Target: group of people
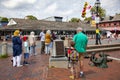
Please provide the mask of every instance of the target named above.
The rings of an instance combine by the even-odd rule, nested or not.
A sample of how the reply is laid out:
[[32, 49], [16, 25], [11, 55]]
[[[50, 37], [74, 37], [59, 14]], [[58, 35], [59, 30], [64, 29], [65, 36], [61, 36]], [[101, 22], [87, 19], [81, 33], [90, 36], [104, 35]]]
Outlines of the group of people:
[[41, 45], [41, 52], [39, 53], [43, 54], [46, 53], [44, 54], [49, 55], [53, 45], [53, 40], [55, 40], [57, 38], [55, 34], [49, 30], [46, 31], [46, 33], [44, 29], [43, 29], [39, 36], [40, 37]]
[[101, 38], [105, 36], [106, 37], [109, 44], [112, 42], [112, 38], [115, 38], [116, 41], [118, 37], [118, 35], [115, 31], [115, 33], [113, 33], [109, 31], [105, 31], [107, 32], [103, 35], [101, 35], [100, 31], [97, 27], [96, 32], [96, 45], [101, 44], [99, 45], [103, 44], [101, 42]]
[[[13, 67], [20, 67], [24, 65], [29, 64], [29, 57], [33, 55], [37, 55], [36, 52], [36, 48], [35, 50], [36, 46], [36, 41], [35, 32], [31, 31], [29, 36], [26, 35], [22, 36], [22, 32], [20, 30], [16, 30], [15, 29], [14, 34], [12, 38], [13, 50], [13, 57], [12, 59], [13, 63]], [[44, 54], [45, 52], [46, 56], [48, 54], [50, 54], [50, 49], [51, 49], [53, 44], [52, 42], [53, 38], [50, 30], [47, 30], [45, 34], [45, 30], [42, 30], [42, 31], [39, 36], [40, 36], [41, 48], [41, 52], [39, 53]], [[24, 58], [23, 65], [21, 65], [21, 61], [22, 53], [24, 53]]]
[[[19, 33], [22, 33], [18, 30], [17, 29], [14, 33], [14, 35], [12, 39], [13, 47], [13, 64], [14, 68], [15, 66], [19, 67], [23, 66], [21, 64], [21, 57], [23, 52], [24, 54], [24, 60], [23, 64], [28, 64], [29, 60], [29, 52], [31, 56], [32, 55], [36, 55], [35, 49], [36, 45], [36, 42], [35, 33], [32, 31], [29, 36], [23, 36], [21, 39], [21, 34]], [[76, 31], [78, 33], [76, 34], [75, 34], [71, 43], [70, 43], [74, 51], [75, 50], [78, 54], [78, 62], [80, 66], [79, 65], [80, 69], [80, 74], [79, 72], [80, 77], [83, 77], [84, 75], [83, 69], [84, 63], [83, 65], [84, 61], [83, 63], [84, 59], [84, 53], [86, 52], [87, 42], [88, 44], [88, 39], [86, 35], [82, 32], [82, 28], [80, 27], [78, 27]], [[52, 49], [53, 42], [51, 42], [55, 39], [55, 35], [53, 32], [52, 34], [50, 30], [47, 30], [45, 34], [45, 31], [46, 30], [42, 30], [39, 36], [40, 37], [41, 47], [41, 52], [39, 53], [43, 54], [46, 53], [44, 54], [49, 54], [50, 52], [51, 47]], [[74, 78], [74, 74], [72, 74], [72, 78]], [[72, 67], [71, 67], [72, 69], [74, 68]]]
[[[21, 57], [23, 52], [24, 54], [24, 59], [23, 64], [29, 64], [29, 55], [36, 55], [35, 46], [36, 48], [36, 42], [35, 33], [32, 31], [29, 36], [24, 35], [26, 36], [21, 37], [21, 31], [17, 30], [14, 33], [14, 35], [12, 39], [13, 47], [13, 66], [19, 67], [23, 66], [21, 64]], [[70, 50], [68, 50], [68, 54], [69, 62], [73, 65], [71, 66], [72, 76], [69, 77], [73, 79], [75, 78], [74, 71], [74, 67], [76, 64], [79, 64], [80, 71], [79, 76], [82, 77], [84, 76], [84, 55], [86, 52], [87, 45], [88, 41], [88, 37], [82, 32], [82, 28], [80, 27], [79, 26], [76, 30], [77, 33], [73, 36], [73, 39], [70, 44], [71, 44]], [[53, 44], [53, 40], [57, 39], [56, 38], [55, 34], [49, 30], [48, 30], [45, 32], [44, 28], [39, 35], [40, 39], [41, 45], [40, 53], [42, 54], [46, 54], [46, 55], [50, 54], [50, 50], [52, 49]], [[74, 59], [70, 60], [70, 54], [73, 53], [77, 53], [77, 57], [76, 61]], [[99, 41], [100, 33], [99, 35], [99, 30], [96, 30], [97, 36], [97, 40], [98, 38], [100, 45], [101, 43], [100, 39]], [[108, 37], [112, 34], [108, 35], [106, 36]], [[77, 63], [75, 62], [77, 61]]]
[[29, 55], [36, 55], [35, 49], [36, 43], [35, 35], [33, 34], [36, 34], [32, 31], [29, 36], [29, 37], [25, 35], [23, 36], [21, 35], [21, 31], [19, 30], [15, 30], [12, 40], [13, 46], [13, 60], [12, 58], [13, 62], [13, 67], [21, 67], [22, 65], [21, 66], [21, 61], [22, 53], [24, 53], [24, 60], [23, 64], [30, 64], [28, 63], [29, 59]]
[[[21, 31], [17, 30], [15, 30], [14, 35], [12, 39], [13, 47], [13, 67], [19, 67], [23, 66], [21, 64], [21, 57], [23, 52], [24, 54], [24, 59], [23, 64], [29, 64], [29, 56], [32, 55], [36, 55], [35, 49], [36, 45], [36, 42], [35, 33], [32, 31], [29, 36], [26, 36], [26, 35], [22, 37], [21, 36]], [[76, 31], [77, 31], [77, 34], [74, 35], [72, 42], [72, 44], [70, 43], [75, 51], [78, 53], [78, 62], [80, 65], [80, 77], [84, 76], [83, 68], [84, 64], [83, 65], [84, 61], [83, 63], [84, 59], [84, 53], [86, 52], [87, 42], [88, 44], [88, 39], [86, 35], [82, 32], [82, 28], [80, 27], [78, 27]], [[40, 37], [41, 47], [41, 52], [39, 53], [44, 54], [45, 52], [46, 56], [48, 54], [50, 54], [50, 49], [52, 48], [53, 42], [52, 42], [55, 38], [56, 40], [55, 34], [53, 33], [49, 30], [48, 29], [45, 34], [45, 31], [46, 30], [42, 30], [39, 36]], [[74, 78], [74, 75], [72, 75], [72, 78]]]

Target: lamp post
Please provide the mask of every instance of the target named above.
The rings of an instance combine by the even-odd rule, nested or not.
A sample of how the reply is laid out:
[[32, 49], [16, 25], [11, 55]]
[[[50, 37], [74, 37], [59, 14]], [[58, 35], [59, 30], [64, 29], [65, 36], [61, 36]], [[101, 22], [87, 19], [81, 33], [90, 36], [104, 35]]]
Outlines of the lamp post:
[[99, 19], [98, 8], [99, 8], [101, 3], [100, 2], [99, 0], [96, 0], [95, 4], [96, 10], [96, 43], [94, 44], [98, 45], [98, 34], [99, 36], [98, 32], [99, 33], [98, 25]]

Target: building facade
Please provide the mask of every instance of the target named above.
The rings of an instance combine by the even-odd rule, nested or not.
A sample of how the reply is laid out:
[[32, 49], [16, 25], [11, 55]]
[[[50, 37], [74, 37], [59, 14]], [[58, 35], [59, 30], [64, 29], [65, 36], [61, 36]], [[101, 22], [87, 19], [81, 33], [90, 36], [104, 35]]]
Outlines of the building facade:
[[105, 19], [105, 20], [99, 22], [99, 24], [98, 24], [100, 28], [111, 31], [111, 32], [115, 32], [116, 30], [120, 35], [120, 14], [116, 14], [115, 16], [111, 18], [112, 17], [106, 18]]
[[35, 33], [35, 35], [39, 35], [39, 34], [43, 28], [46, 30], [50, 30], [54, 32], [56, 35], [60, 37], [64, 36], [68, 36], [72, 37], [76, 32], [77, 27], [82, 27], [85, 34], [87, 34], [89, 37], [94, 38], [95, 34], [95, 28], [90, 26], [89, 24], [86, 24], [82, 22], [77, 23], [69, 22], [62, 22], [52, 21], [36, 20], [29, 20], [23, 19], [13, 18], [12, 21], [13, 22], [17, 24], [12, 24], [4, 27], [0, 27], [0, 36], [4, 36], [8, 35], [12, 36], [14, 31], [17, 29], [21, 29], [24, 36], [25, 35], [29, 35], [31, 31], [34, 31]]

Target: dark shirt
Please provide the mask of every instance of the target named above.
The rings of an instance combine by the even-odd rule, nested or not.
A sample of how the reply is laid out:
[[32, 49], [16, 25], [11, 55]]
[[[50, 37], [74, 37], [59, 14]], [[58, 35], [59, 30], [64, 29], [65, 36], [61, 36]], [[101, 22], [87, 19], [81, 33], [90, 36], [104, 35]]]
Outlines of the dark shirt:
[[13, 48], [13, 57], [18, 56], [21, 54], [22, 54], [22, 40], [19, 38], [21, 37], [15, 36], [12, 38]]

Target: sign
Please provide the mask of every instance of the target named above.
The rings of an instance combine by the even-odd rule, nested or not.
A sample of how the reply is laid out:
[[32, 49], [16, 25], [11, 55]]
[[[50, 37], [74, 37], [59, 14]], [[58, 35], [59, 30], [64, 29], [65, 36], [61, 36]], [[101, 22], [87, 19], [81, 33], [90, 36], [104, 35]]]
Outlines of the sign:
[[64, 44], [63, 40], [54, 40], [53, 43], [53, 51], [51, 55], [51, 56], [56, 57], [61, 56], [65, 56]]
[[98, 23], [100, 22], [100, 18], [99, 17], [95, 17], [95, 22]]
[[94, 27], [96, 27], [96, 21], [94, 20], [91, 21], [91, 26]]

